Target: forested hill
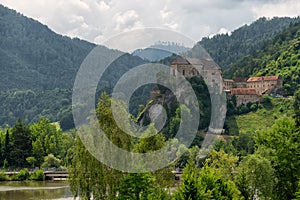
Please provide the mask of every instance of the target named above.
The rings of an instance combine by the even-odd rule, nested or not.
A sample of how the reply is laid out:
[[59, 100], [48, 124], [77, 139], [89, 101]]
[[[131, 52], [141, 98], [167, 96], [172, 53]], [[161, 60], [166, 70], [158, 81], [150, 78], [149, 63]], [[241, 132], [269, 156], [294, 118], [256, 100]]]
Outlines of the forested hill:
[[[54, 33], [46, 26], [32, 19], [26, 17], [12, 10], [0, 5], [0, 116], [0, 126], [7, 124], [13, 125], [19, 117], [27, 123], [31, 123], [36, 122], [39, 118], [44, 117], [48, 118], [52, 121], [60, 121], [63, 129], [73, 128], [71, 105], [72, 86], [77, 72], [83, 60], [86, 56], [96, 45], [79, 39], [74, 39]], [[246, 56], [247, 53], [256, 49], [281, 30], [300, 19], [280, 18], [276, 18], [269, 20], [262, 18], [249, 26], [245, 26], [233, 32], [232, 36], [224, 35], [218, 35], [211, 39], [204, 39], [200, 42], [216, 61], [223, 66], [230, 66], [226, 63], [233, 63], [239, 58]], [[104, 75], [100, 81], [98, 89], [99, 93], [104, 90], [110, 92], [117, 80], [128, 70], [138, 65], [145, 63], [143, 59], [126, 53], [125, 55], [113, 63]], [[142, 90], [133, 101], [135, 108], [142, 102], [140, 97], [147, 101], [148, 90]], [[282, 47], [278, 44], [282, 50], [282, 55], [286, 54], [290, 56], [291, 51], [283, 54], [292, 45], [288, 42], [284, 42]], [[293, 87], [293, 82], [297, 81], [294, 76], [286, 76], [285, 79], [293, 81], [286, 82], [285, 87], [288, 91], [289, 84]], [[115, 51], [102, 47], [107, 51], [111, 52]], [[230, 68], [234, 73], [236, 68]], [[298, 47], [294, 47], [296, 52]]]
[[[79, 39], [72, 39], [68, 37], [57, 34], [44, 25], [32, 19], [26, 17], [12, 10], [0, 5], [0, 106], [0, 126], [7, 124], [11, 125], [15, 123], [18, 117], [19, 117], [27, 123], [32, 123], [43, 117], [49, 118], [51, 122], [60, 121], [63, 129], [73, 128], [71, 105], [71, 97], [73, 84], [78, 70], [83, 60], [96, 45]], [[105, 90], [110, 92], [111, 88], [122, 75], [131, 68], [144, 63], [142, 59], [136, 56], [125, 54], [113, 63], [103, 76], [99, 84], [98, 92]], [[109, 52], [115, 51], [101, 46], [99, 47]]]
[[285, 30], [279, 34], [271, 41], [266, 44], [261, 50], [257, 51], [246, 57], [242, 59], [235, 64], [224, 72], [224, 76], [231, 77], [246, 77], [250, 76], [273, 75], [279, 75], [283, 78], [284, 84], [284, 91], [286, 95], [292, 95], [300, 85], [300, 21]]
[[96, 45], [79, 39], [74, 39], [56, 34], [46, 26], [32, 19], [26, 17], [12, 10], [0, 5], [0, 86], [0, 90], [17, 89], [41, 89], [45, 90], [57, 88], [71, 88], [77, 71], [81, 63], [86, 56]]
[[223, 70], [233, 65], [235, 62], [254, 51], [261, 49], [265, 43], [267, 41], [275, 37], [279, 33], [285, 29], [291, 25], [289, 24], [299, 22], [300, 18], [289, 18], [287, 17], [281, 18], [276, 17], [272, 19], [261, 18], [249, 25], [245, 25], [232, 32], [232, 35], [225, 34], [217, 35], [211, 38], [203, 38], [199, 43], [210, 55], [214, 60], [214, 61], [220, 65]]

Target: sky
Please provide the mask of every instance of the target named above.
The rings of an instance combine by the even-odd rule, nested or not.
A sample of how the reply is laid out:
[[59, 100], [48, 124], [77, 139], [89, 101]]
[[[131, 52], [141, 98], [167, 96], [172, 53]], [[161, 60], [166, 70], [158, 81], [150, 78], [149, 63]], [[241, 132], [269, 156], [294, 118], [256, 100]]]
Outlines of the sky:
[[276, 16], [280, 17], [285, 16], [295, 17], [300, 15], [300, 0], [146, 0], [47, 0], [0, 0], [0, 4], [13, 9], [27, 16], [35, 19], [46, 25], [55, 32], [72, 37], [77, 37], [95, 43], [100, 44], [117, 34], [128, 31], [140, 28], [151, 27], [171, 29], [197, 41], [201, 40], [202, 37], [211, 36], [218, 33], [224, 33], [232, 31], [245, 24], [248, 24], [263, 16], [270, 18]]

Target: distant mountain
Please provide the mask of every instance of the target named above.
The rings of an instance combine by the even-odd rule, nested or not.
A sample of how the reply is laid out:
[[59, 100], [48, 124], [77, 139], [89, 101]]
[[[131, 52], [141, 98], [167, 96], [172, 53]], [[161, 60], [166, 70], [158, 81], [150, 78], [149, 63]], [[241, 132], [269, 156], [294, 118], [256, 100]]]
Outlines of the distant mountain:
[[251, 76], [274, 75], [279, 75], [282, 77], [284, 84], [284, 91], [286, 95], [292, 95], [300, 86], [300, 22], [292, 25], [288, 28], [277, 35], [274, 39], [270, 41], [260, 50], [256, 51], [240, 60], [235, 64], [229, 68], [224, 71], [224, 76], [229, 77], [246, 77]]
[[222, 69], [225, 69], [231, 66], [240, 59], [249, 54], [253, 52], [262, 48], [266, 42], [272, 39], [279, 33], [290, 26], [290, 25], [300, 21], [300, 18], [292, 18], [284, 17], [282, 18], [276, 17], [272, 19], [261, 18], [249, 25], [245, 25], [232, 32], [230, 35], [228, 34], [215, 35], [215, 36], [211, 38], [205, 37], [197, 44], [200, 45], [207, 51], [217, 64], [219, 64]]
[[150, 62], [159, 61], [170, 56], [174, 53], [174, 54], [178, 54], [183, 53], [191, 49], [178, 44], [165, 42], [163, 43], [156, 44], [144, 49], [138, 49], [133, 52], [132, 55], [138, 56], [145, 60], [152, 61]]
[[[0, 126], [6, 124], [13, 124], [19, 116], [28, 123], [34, 122], [41, 117], [47, 117], [52, 121], [61, 121], [63, 129], [73, 128], [71, 108], [71, 97], [73, 84], [78, 70], [83, 60], [96, 45], [79, 39], [73, 39], [55, 33], [46, 26], [35, 20], [26, 17], [12, 10], [0, 5], [0, 98], [1, 102], [0, 107]], [[111, 92], [113, 86], [124, 73], [135, 66], [145, 63], [141, 58], [125, 54], [113, 62], [109, 68], [104, 74], [99, 83], [98, 92], [106, 91]], [[115, 51], [102, 46], [98, 46], [105, 51], [112, 53]]]

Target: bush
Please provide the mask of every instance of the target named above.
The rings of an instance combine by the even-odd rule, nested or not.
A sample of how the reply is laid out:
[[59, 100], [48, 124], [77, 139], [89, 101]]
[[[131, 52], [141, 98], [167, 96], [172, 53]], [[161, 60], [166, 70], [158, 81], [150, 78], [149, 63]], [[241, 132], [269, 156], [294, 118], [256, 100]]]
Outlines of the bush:
[[42, 165], [42, 168], [47, 168], [52, 167], [59, 168], [60, 166], [61, 160], [57, 158], [52, 154], [48, 154], [50, 155], [44, 157], [44, 161]]
[[18, 174], [17, 174], [15, 178], [17, 179], [15, 180], [21, 181], [28, 180], [30, 175], [29, 174], [28, 170], [27, 169], [23, 169], [21, 170], [20, 170]]
[[250, 110], [252, 111], [256, 111], [258, 108], [258, 104], [256, 103], [252, 103], [250, 106]]
[[264, 95], [262, 98], [262, 104], [266, 105], [271, 104], [271, 99], [269, 95]]
[[39, 181], [44, 181], [45, 180], [45, 176], [43, 170], [36, 170], [38, 171], [34, 171], [32, 175], [31, 173], [30, 180]]
[[8, 181], [9, 179], [9, 178], [4, 172], [0, 172], [0, 181]]

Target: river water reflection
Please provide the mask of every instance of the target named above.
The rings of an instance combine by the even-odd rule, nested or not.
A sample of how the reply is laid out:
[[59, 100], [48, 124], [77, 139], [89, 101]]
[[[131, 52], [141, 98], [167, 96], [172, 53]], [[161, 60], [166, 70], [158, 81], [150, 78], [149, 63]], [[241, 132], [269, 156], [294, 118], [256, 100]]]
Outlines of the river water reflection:
[[68, 184], [67, 182], [50, 182], [46, 181], [48, 182], [0, 182], [0, 200], [73, 200], [72, 194], [69, 189]]

